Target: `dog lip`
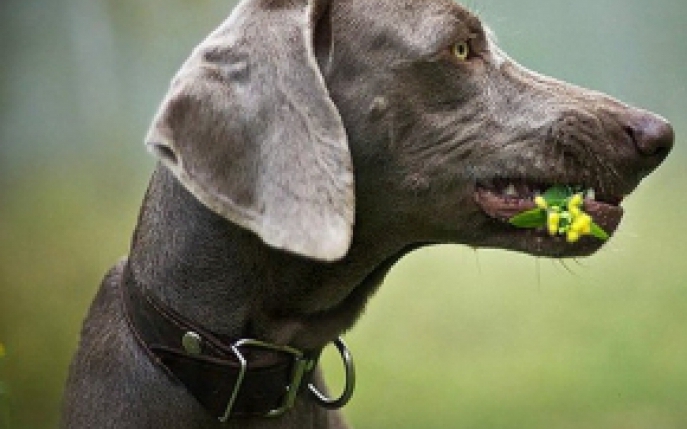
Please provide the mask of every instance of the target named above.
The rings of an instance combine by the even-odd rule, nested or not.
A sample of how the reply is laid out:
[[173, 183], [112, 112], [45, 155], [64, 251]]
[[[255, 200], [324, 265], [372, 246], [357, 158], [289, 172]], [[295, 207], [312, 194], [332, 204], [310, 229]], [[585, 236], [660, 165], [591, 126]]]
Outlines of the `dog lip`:
[[583, 208], [587, 214], [589, 214], [596, 223], [607, 232], [610, 233], [614, 232], [618, 227], [624, 213], [624, 210], [621, 206], [610, 203], [606, 203], [601, 201], [585, 199], [584, 201]]
[[510, 197], [505, 196], [494, 191], [479, 187], [475, 193], [475, 200], [482, 210], [491, 217], [500, 220], [507, 221], [514, 216], [524, 211], [536, 208], [534, 200], [530, 198]]

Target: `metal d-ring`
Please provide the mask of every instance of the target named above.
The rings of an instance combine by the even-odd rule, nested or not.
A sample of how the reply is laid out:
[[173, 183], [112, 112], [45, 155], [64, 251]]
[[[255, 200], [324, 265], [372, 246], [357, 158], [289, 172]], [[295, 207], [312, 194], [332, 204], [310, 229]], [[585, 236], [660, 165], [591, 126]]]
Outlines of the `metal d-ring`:
[[311, 383], [307, 386], [310, 392], [322, 407], [330, 410], [339, 409], [346, 405], [352, 397], [355, 386], [355, 370], [352, 356], [342, 339], [338, 338], [333, 342], [338, 350], [343, 362], [345, 371], [345, 386], [343, 392], [338, 398], [334, 399], [329, 398], [324, 394], [318, 390], [318, 388]]

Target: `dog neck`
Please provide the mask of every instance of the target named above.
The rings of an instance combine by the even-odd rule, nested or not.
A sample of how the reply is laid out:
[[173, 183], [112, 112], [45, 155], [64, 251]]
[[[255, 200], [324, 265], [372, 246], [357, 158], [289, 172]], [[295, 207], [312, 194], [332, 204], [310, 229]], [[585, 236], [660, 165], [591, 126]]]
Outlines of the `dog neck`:
[[320, 348], [335, 339], [355, 322], [369, 297], [381, 282], [389, 269], [407, 250], [399, 246], [356, 240], [348, 256], [340, 262], [325, 264], [269, 248], [254, 234], [236, 226], [202, 206], [164, 167], [158, 167], [151, 181], [133, 239], [129, 262], [133, 280], [167, 306], [208, 330], [224, 336], [238, 339], [248, 335], [261, 340], [306, 349]]

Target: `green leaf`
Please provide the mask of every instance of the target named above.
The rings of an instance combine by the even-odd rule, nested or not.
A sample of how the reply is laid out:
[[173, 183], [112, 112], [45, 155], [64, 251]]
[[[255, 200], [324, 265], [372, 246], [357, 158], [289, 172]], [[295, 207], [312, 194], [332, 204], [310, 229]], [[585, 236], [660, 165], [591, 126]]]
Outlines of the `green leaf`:
[[547, 214], [545, 210], [537, 208], [535, 209], [523, 212], [509, 219], [509, 223], [514, 226], [521, 228], [535, 228], [546, 225], [547, 218]]
[[601, 240], [605, 241], [609, 239], [609, 235], [597, 224], [593, 221], [591, 224], [591, 229], [590, 234], [595, 237]]
[[546, 201], [550, 205], [559, 206], [563, 206], [566, 200], [571, 197], [574, 193], [569, 186], [561, 185], [555, 185], [548, 189], [542, 196]]

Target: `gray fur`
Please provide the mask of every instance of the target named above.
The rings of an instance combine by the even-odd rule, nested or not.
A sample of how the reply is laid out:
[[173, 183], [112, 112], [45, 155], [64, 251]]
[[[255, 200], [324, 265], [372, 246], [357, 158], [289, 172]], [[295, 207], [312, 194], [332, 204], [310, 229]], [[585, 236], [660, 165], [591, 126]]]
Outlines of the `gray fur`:
[[[107, 275], [85, 321], [80, 346], [73, 362], [65, 396], [63, 428], [100, 428], [344, 428], [339, 412], [326, 412], [306, 397], [298, 399], [296, 407], [280, 419], [237, 420], [224, 427], [207, 415], [188, 393], [153, 365], [133, 340], [123, 318], [117, 286], [124, 264], [128, 264], [135, 280], [176, 311], [212, 331], [238, 339], [249, 328], [258, 339], [303, 349], [319, 348], [351, 328], [390, 267], [407, 252], [430, 243], [458, 243], [478, 247], [497, 247], [554, 257], [588, 255], [601, 247], [601, 241], [583, 240], [574, 245], [516, 230], [486, 214], [475, 198], [478, 185], [506, 178], [553, 183], [585, 183], [609, 195], [626, 195], [665, 158], [673, 142], [672, 128], [663, 119], [600, 94], [535, 74], [516, 64], [496, 47], [477, 18], [449, 0], [408, 1], [388, 0], [244, 0], [227, 21], [195, 50], [174, 81], [146, 141], [162, 159], [152, 178], [128, 256]], [[468, 39], [475, 55], [463, 63], [450, 54], [451, 45]]]

